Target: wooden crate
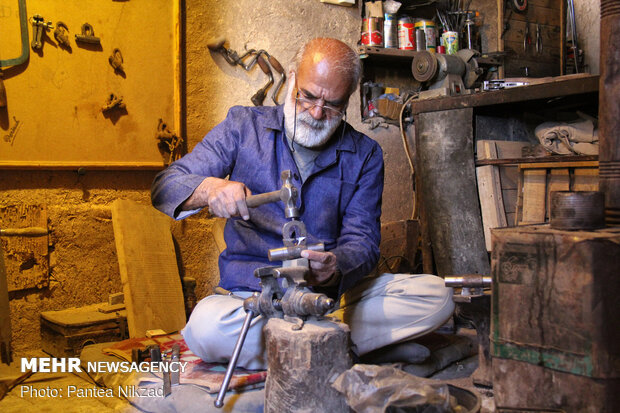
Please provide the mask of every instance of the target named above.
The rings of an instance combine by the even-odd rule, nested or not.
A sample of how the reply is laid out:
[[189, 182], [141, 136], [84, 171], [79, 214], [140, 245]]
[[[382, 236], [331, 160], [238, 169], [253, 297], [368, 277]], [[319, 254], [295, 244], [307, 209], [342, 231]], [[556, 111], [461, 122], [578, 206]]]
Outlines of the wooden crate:
[[598, 161], [578, 161], [573, 162], [527, 163], [519, 164], [519, 173], [515, 225], [524, 225], [549, 222], [550, 213], [550, 195], [552, 191], [598, 191]]
[[127, 313], [123, 306], [114, 306], [117, 311], [108, 311], [111, 306], [107, 303], [100, 303], [83, 307], [54, 311], [42, 312], [40, 317], [41, 329], [42, 350], [55, 357], [73, 357], [78, 356], [85, 345], [114, 341], [119, 341], [128, 337], [127, 326]]
[[620, 345], [620, 319], [617, 314], [620, 291], [620, 278], [618, 274], [618, 258], [620, 254], [620, 227], [589, 231], [569, 231], [553, 230], [546, 224], [493, 230], [492, 272], [493, 282], [491, 321], [491, 345], [494, 375], [494, 398], [498, 407], [536, 411], [547, 409], [562, 409], [567, 412], [620, 412]]

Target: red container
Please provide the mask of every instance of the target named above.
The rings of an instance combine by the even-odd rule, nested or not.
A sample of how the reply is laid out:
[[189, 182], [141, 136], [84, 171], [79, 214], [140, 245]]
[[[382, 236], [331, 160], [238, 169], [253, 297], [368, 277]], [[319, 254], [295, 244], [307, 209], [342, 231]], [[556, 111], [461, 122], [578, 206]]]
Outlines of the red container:
[[415, 33], [414, 24], [409, 17], [405, 17], [400, 18], [398, 22], [398, 41], [399, 49], [404, 50], [415, 50]]
[[383, 47], [384, 40], [383, 39], [383, 18], [373, 17], [368, 18], [364, 18], [363, 20], [361, 38], [361, 44], [369, 46], [378, 46]]

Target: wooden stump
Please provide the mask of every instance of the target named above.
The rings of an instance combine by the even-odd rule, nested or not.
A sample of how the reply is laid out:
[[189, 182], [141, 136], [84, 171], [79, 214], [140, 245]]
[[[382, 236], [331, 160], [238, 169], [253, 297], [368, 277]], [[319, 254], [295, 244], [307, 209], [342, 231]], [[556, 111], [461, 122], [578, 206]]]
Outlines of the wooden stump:
[[264, 329], [267, 348], [268, 364], [264, 413], [297, 412], [349, 412], [344, 396], [331, 387], [331, 382], [341, 373], [350, 368], [352, 364], [349, 354], [349, 328], [346, 324], [325, 320], [318, 321], [314, 320], [307, 321], [301, 330], [296, 331], [292, 330], [293, 324], [282, 319], [273, 318], [268, 321]]

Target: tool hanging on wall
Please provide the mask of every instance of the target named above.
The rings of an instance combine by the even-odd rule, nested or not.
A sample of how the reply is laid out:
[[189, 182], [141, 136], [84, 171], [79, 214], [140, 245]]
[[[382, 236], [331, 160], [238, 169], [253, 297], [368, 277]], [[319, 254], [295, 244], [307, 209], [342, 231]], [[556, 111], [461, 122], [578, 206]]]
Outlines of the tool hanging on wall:
[[33, 39], [31, 44], [32, 50], [40, 50], [42, 47], [42, 39], [43, 35], [49, 30], [54, 28], [51, 21], [45, 22], [43, 16], [37, 14], [32, 17], [30, 21], [33, 29]]
[[114, 68], [115, 72], [120, 72], [124, 73], [124, 69], [122, 65], [124, 62], [122, 54], [120, 50], [121, 49], [115, 48], [111, 56], [109, 56], [108, 60], [111, 66]]
[[[235, 51], [225, 47], [226, 40], [222, 37], [208, 43], [207, 46], [210, 51], [221, 54], [228, 63], [233, 66], [240, 65], [244, 70], [249, 71], [258, 63], [261, 69], [269, 78], [268, 83], [256, 92], [251, 99], [254, 105], [258, 106], [262, 105], [265, 97], [274, 80], [273, 75], [272, 68], [281, 75], [280, 79], [274, 88], [271, 97], [274, 103], [278, 105], [277, 96], [284, 82], [286, 77], [284, 69], [277, 59], [264, 50], [249, 49], [244, 54], [240, 55]], [[267, 56], [268, 65], [262, 56]]]
[[93, 26], [88, 23], [84, 23], [81, 28], [81, 34], [75, 34], [75, 41], [80, 42], [91, 44], [95, 44], [99, 45], [100, 41], [99, 37], [96, 37], [94, 31]]
[[28, 26], [27, 28], [28, 21], [25, 0], [19, 0], [19, 11], [20, 25], [22, 49], [21, 55], [16, 58], [4, 60], [0, 60], [0, 103], [0, 107], [7, 107], [7, 98], [3, 80], [2, 70], [1, 69], [7, 67], [20, 65], [29, 59], [28, 34]]
[[67, 25], [63, 21], [58, 21], [56, 25], [56, 29], [54, 31], [54, 37], [59, 45], [67, 49], [71, 49], [69, 38], [69, 30]]
[[179, 137], [176, 133], [169, 129], [167, 123], [160, 119], [157, 128], [156, 138], [159, 142], [157, 143], [160, 152], [164, 158], [164, 164], [167, 165], [181, 158], [184, 154], [184, 142], [183, 138]]

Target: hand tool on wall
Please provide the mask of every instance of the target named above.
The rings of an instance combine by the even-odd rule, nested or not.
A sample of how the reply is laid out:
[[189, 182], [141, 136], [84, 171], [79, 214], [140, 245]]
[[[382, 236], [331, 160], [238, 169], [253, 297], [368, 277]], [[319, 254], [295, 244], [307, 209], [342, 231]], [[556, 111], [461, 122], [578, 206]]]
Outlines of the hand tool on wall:
[[50, 29], [54, 29], [51, 21], [45, 22], [43, 17], [39, 14], [35, 14], [31, 19], [31, 23], [33, 30], [33, 39], [31, 44], [32, 50], [38, 50], [42, 48], [42, 37], [45, 32]]
[[112, 55], [109, 56], [108, 60], [110, 64], [114, 69], [116, 71], [120, 72], [124, 72], [124, 70], [122, 65], [124, 62], [122, 54], [119, 48], [115, 48], [113, 51]]
[[99, 37], [94, 36], [94, 30], [92, 26], [88, 23], [84, 23], [81, 28], [81, 34], [75, 34], [75, 41], [80, 42], [91, 44], [100, 44], [100, 40]]
[[542, 30], [540, 24], [536, 23], [536, 39], [535, 43], [536, 53], [538, 54], [542, 54], [543, 49]]
[[573, 51], [574, 64], [575, 68], [575, 73], [580, 73], [579, 68], [579, 51], [577, 39], [577, 34], [575, 17], [574, 0], [567, 0], [567, 11], [569, 23], [571, 31], [571, 48]]
[[272, 68], [276, 70], [281, 76], [273, 91], [271, 96], [272, 100], [276, 105], [278, 104], [277, 97], [278, 94], [286, 79], [286, 75], [284, 69], [278, 60], [273, 56], [267, 55], [270, 64]]
[[[272, 93], [271, 97], [275, 104], [278, 104], [277, 99], [277, 95], [283, 84], [286, 78], [285, 70], [277, 59], [264, 50], [249, 49], [241, 56], [235, 51], [225, 47], [226, 40], [223, 38], [219, 38], [208, 43], [207, 46], [210, 51], [221, 54], [228, 63], [233, 66], [240, 65], [244, 70], [249, 71], [258, 63], [262, 70], [269, 78], [268, 83], [254, 94], [251, 99], [254, 105], [261, 106], [269, 88], [274, 83], [273, 74], [271, 68], [278, 72], [281, 76]], [[269, 63], [268, 65], [263, 56], [266, 56]]]
[[22, 51], [20, 56], [12, 59], [0, 60], [0, 107], [6, 107], [7, 103], [6, 91], [4, 86], [1, 69], [5, 67], [21, 65], [29, 58], [28, 35], [28, 26], [27, 28], [28, 21], [25, 0], [19, 0], [19, 12], [21, 36]]
[[268, 89], [273, 83], [273, 75], [269, 66], [264, 58], [259, 53], [257, 60], [258, 64], [261, 69], [268, 77], [268, 82], [251, 97], [251, 102], [256, 106], [262, 106], [266, 93]]
[[[266, 194], [274, 202], [280, 199], [286, 204], [285, 217], [291, 220], [285, 223], [282, 230], [284, 248], [269, 250], [268, 255], [270, 261], [283, 261], [283, 267], [262, 267], [255, 270], [254, 275], [260, 279], [261, 293], [256, 292], [250, 297], [244, 300], [244, 308], [246, 315], [225, 374], [222, 385], [214, 403], [219, 409], [224, 403], [224, 398], [253, 317], [260, 316], [281, 318], [292, 323], [292, 330], [300, 330], [303, 326], [304, 321], [308, 316], [321, 317], [335, 306], [334, 300], [321, 293], [315, 293], [307, 288], [306, 277], [309, 271], [307, 260], [301, 259], [300, 252], [305, 249], [323, 250], [323, 244], [306, 245], [307, 235], [304, 223], [297, 218], [301, 215], [296, 207], [297, 189], [290, 182], [291, 171], [282, 171], [283, 189]], [[274, 193], [283, 193], [282, 198], [274, 198]], [[286, 290], [282, 291], [279, 281], [286, 285]]]
[[56, 28], [54, 31], [54, 37], [60, 46], [70, 49], [69, 35], [69, 31], [67, 25], [61, 21], [56, 22]]

